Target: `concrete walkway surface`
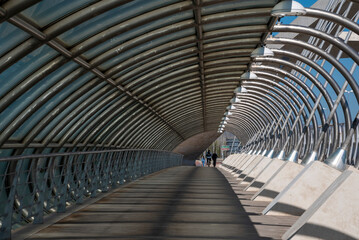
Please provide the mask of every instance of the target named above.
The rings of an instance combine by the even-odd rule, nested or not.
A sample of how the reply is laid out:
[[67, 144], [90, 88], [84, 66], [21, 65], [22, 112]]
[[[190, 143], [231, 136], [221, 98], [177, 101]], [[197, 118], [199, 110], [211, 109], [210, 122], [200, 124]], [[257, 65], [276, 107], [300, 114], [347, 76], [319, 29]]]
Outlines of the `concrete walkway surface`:
[[[264, 207], [259, 204], [252, 206], [247, 195], [240, 196], [241, 189], [232, 188], [230, 176], [227, 176], [229, 183], [221, 171], [216, 168], [192, 167], [181, 166], [163, 170], [121, 187], [105, 197], [49, 226], [28, 237], [28, 239], [142, 239], [240, 239], [248, 240], [255, 239], [275, 239], [290, 226], [277, 218], [264, 218], [259, 213]], [[287, 220], [291, 226], [293, 220]], [[273, 223], [277, 228], [272, 229]]]
[[300, 216], [278, 216], [262, 215], [262, 211], [270, 204], [270, 201], [251, 201], [251, 199], [257, 191], [243, 191], [248, 185], [248, 183], [240, 184], [238, 178], [233, 176], [231, 173], [222, 169], [219, 169], [221, 173], [225, 176], [235, 193], [241, 205], [245, 210], [248, 215], [260, 237], [265, 237], [271, 239], [281, 239], [284, 234], [297, 220]]

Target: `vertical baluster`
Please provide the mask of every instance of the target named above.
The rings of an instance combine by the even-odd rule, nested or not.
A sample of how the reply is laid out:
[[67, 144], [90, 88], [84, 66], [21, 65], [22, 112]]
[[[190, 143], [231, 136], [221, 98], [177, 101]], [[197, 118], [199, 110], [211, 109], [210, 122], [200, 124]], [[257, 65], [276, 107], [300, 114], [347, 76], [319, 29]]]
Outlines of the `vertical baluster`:
[[120, 160], [120, 177], [121, 181], [120, 179], [120, 184], [124, 184], [122, 183], [126, 182], [126, 173], [127, 163], [126, 165], [128, 155], [128, 151], [124, 151], [122, 158]]
[[114, 153], [112, 152], [107, 152], [109, 153], [105, 153], [105, 156], [103, 160], [102, 160], [104, 165], [104, 169], [102, 177], [102, 186], [101, 190], [104, 192], [107, 192], [109, 188], [110, 182], [110, 177], [111, 179], [110, 173], [111, 173], [110, 169], [112, 162], [112, 158]]
[[22, 165], [24, 160], [18, 160], [16, 164], [16, 166], [14, 176], [11, 185], [7, 200], [3, 218], [1, 227], [0, 228], [0, 239], [10, 239], [11, 237], [12, 218], [14, 201], [15, 199], [15, 195], [18, 182], [18, 181], [20, 177]]
[[82, 204], [86, 195], [87, 195], [88, 191], [88, 169], [89, 169], [91, 164], [91, 160], [93, 156], [92, 154], [88, 154], [86, 155], [85, 155], [79, 167], [81, 171], [79, 177], [79, 186], [78, 195], [76, 203], [78, 204]]
[[64, 159], [64, 163], [61, 172], [61, 177], [65, 179], [63, 181], [61, 184], [61, 179], [57, 182], [59, 183], [58, 187], [59, 191], [57, 207], [57, 212], [61, 213], [66, 211], [66, 202], [68, 198], [68, 185], [69, 179], [71, 172], [71, 167], [74, 156], [73, 155], [71, 156], [65, 156]]
[[102, 157], [102, 154], [100, 153], [96, 155], [98, 156], [96, 157], [94, 157], [91, 165], [91, 169], [90, 169], [92, 177], [90, 193], [91, 193], [91, 198], [95, 198], [97, 195], [98, 186], [100, 178], [100, 165]]
[[119, 182], [120, 184], [120, 162], [121, 156], [123, 152], [115, 152], [112, 159], [111, 174], [111, 186], [112, 188], [116, 187]]
[[43, 210], [45, 198], [45, 196], [47, 181], [49, 175], [50, 169], [49, 165], [50, 167], [52, 164], [53, 158], [50, 157], [47, 161], [46, 166], [42, 166], [41, 163], [41, 159], [39, 159], [36, 169], [36, 183], [34, 184], [37, 197], [35, 202], [34, 205], [34, 224], [39, 224], [43, 223], [44, 212]]

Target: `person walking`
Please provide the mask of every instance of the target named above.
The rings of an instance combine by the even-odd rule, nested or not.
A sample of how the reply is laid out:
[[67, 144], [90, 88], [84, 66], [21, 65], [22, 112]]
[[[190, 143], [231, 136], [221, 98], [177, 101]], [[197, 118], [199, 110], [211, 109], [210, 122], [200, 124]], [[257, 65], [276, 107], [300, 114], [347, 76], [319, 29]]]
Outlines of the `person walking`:
[[207, 164], [208, 167], [210, 167], [212, 154], [211, 153], [209, 149], [206, 154]]
[[212, 154], [213, 166], [216, 167], [216, 161], [218, 157], [219, 156], [215, 153]]
[[201, 159], [203, 167], [205, 166], [205, 159], [203, 155], [201, 155]]

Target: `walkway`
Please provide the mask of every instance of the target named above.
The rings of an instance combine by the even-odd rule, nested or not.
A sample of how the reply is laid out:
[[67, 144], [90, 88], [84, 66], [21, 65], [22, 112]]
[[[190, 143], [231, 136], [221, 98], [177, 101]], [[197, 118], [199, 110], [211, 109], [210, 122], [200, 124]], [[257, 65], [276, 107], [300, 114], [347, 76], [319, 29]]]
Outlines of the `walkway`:
[[69, 216], [32, 236], [31, 239], [156, 239], [261, 239], [226, 179], [216, 168], [183, 167], [185, 166], [168, 169], [152, 174], [118, 189], [113, 193], [106, 197]]
[[248, 215], [259, 235], [259, 236], [268, 238], [273, 239], [280, 239], [283, 235], [296, 221], [300, 217], [290, 215], [282, 216], [278, 216], [262, 215], [262, 212], [265, 208], [271, 202], [263, 201], [252, 201], [250, 200], [257, 191], [243, 191], [249, 184], [239, 184], [239, 179], [233, 176], [230, 172], [220, 169], [222, 173], [227, 179], [238, 198], [241, 204]]

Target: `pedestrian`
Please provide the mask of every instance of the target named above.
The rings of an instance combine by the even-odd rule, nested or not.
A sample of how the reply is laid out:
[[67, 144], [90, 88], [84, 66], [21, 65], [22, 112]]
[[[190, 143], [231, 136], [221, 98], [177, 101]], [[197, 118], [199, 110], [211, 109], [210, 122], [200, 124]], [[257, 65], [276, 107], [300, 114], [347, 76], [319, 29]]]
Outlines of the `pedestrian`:
[[216, 161], [218, 157], [219, 156], [215, 153], [212, 154], [213, 166], [216, 167]]
[[206, 154], [207, 164], [208, 167], [210, 167], [212, 154], [211, 153], [209, 149]]
[[201, 159], [203, 167], [205, 166], [205, 159], [202, 153], [201, 158]]

